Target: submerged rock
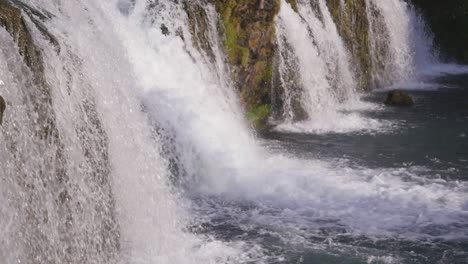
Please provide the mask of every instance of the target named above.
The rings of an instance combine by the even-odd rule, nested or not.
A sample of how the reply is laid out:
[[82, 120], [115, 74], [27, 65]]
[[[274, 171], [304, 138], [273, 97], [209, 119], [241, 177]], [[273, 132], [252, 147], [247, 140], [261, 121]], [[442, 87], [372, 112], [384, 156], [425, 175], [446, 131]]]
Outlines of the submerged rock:
[[413, 100], [410, 95], [406, 92], [401, 90], [391, 90], [387, 95], [387, 97], [385, 101], [385, 104], [391, 106], [402, 106], [400, 107], [406, 106], [410, 106], [414, 104]]
[[0, 125], [2, 124], [3, 118], [3, 114], [6, 108], [6, 103], [3, 97], [1, 95], [0, 98]]

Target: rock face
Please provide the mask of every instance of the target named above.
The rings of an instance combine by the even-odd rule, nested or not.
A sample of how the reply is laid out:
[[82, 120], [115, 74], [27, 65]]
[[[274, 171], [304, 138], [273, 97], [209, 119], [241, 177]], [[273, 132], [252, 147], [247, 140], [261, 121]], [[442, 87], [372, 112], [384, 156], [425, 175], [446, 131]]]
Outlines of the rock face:
[[413, 100], [409, 94], [408, 93], [401, 90], [393, 90], [388, 93], [385, 102], [386, 105], [404, 107], [411, 106], [414, 104]]
[[[248, 118], [255, 127], [262, 127], [271, 114], [272, 106], [272, 95], [275, 71], [275, 60], [277, 51], [274, 20], [279, 10], [281, 1], [277, 0], [211, 0], [215, 5], [220, 16], [222, 33], [224, 37], [224, 45], [228, 61], [233, 69], [233, 77], [240, 92], [241, 101], [246, 110]], [[367, 20], [365, 0], [345, 0], [345, 12], [342, 12], [340, 0], [326, 0], [340, 33], [351, 52], [355, 66], [355, 73], [358, 77], [360, 88], [365, 89], [369, 88], [371, 62], [368, 39], [369, 24]], [[296, 12], [298, 7], [296, 0], [288, 0], [288, 2]]]
[[[258, 1], [246, 0], [211, 0], [213, 1], [220, 16], [224, 37], [224, 44], [228, 60], [233, 68], [233, 79], [237, 81], [236, 85], [240, 92], [241, 101], [248, 113], [248, 116], [253, 122], [255, 126], [261, 126], [269, 115], [270, 110], [274, 60], [276, 48], [274, 19], [280, 8], [280, 0], [262, 0]], [[256, 114], [261, 112], [261, 116]]]
[[12, 5], [8, 2], [4, 0], [0, 0], [0, 27], [3, 27], [13, 38], [16, 42], [24, 62], [31, 70], [33, 74], [35, 87], [30, 89], [36, 89], [34, 92], [34, 100], [31, 100], [35, 111], [38, 115], [38, 122], [43, 124], [43, 129], [37, 132], [44, 138], [58, 135], [55, 126], [55, 117], [54, 112], [50, 111], [52, 102], [51, 101], [50, 89], [47, 87], [44, 75], [44, 70], [42, 56], [40, 52], [34, 44], [33, 40], [24, 18], [20, 9]]
[[425, 19], [428, 23], [429, 27], [434, 34], [436, 44], [445, 56], [452, 60], [455, 60], [462, 63], [468, 63], [468, 1], [464, 0], [453, 0], [449, 1], [431, 0], [411, 0], [411, 1], [423, 15]]
[[3, 97], [1, 95], [0, 98], [0, 126], [2, 123], [3, 119], [3, 115], [6, 108], [6, 103]]
[[[278, 110], [281, 106], [281, 91], [275, 86], [278, 82], [276, 61], [278, 49], [276, 44], [275, 29], [275, 19], [281, 4], [281, 0], [205, 0], [214, 4], [219, 15], [219, 29], [223, 42], [228, 61], [232, 69], [232, 77], [240, 93], [241, 101], [247, 113], [247, 117], [256, 128], [264, 125], [268, 117], [278, 116]], [[339, 33], [350, 52], [355, 76], [361, 91], [365, 91], [392, 81], [385, 78], [385, 73], [387, 69], [386, 61], [389, 56], [387, 37], [370, 38], [372, 34], [386, 36], [384, 21], [381, 12], [367, 0], [325, 0], [330, 11]], [[461, 0], [450, 1], [445, 3], [437, 0], [408, 0], [424, 14], [435, 34], [437, 43], [445, 53], [457, 58], [463, 62], [468, 62], [468, 30], [468, 2]], [[196, 22], [191, 24], [193, 34], [199, 40], [195, 43], [200, 48], [209, 52], [209, 45], [203, 33], [206, 26], [200, 17], [206, 16], [204, 9], [194, 5], [188, 8], [189, 19]], [[298, 7], [297, 0], [285, 0], [297, 13]], [[318, 0], [311, 0], [311, 4], [316, 4]], [[300, 114], [301, 107], [295, 107]]]
[[348, 48], [351, 52], [352, 58], [355, 65], [355, 73], [358, 78], [360, 89], [368, 89], [371, 76], [371, 58], [369, 44], [369, 23], [366, 11], [366, 0], [345, 0], [344, 10], [342, 10], [342, 0], [327, 0], [327, 3], [340, 35], [344, 40]]

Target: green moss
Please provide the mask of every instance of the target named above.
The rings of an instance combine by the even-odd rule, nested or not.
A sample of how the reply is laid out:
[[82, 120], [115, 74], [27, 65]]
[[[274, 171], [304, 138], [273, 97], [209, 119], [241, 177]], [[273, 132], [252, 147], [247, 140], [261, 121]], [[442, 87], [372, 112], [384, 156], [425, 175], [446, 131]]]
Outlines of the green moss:
[[267, 64], [263, 74], [263, 78], [266, 80], [271, 81], [273, 78], [273, 67], [272, 63], [268, 63], [270, 64]]
[[[223, 42], [226, 56], [228, 61], [231, 65], [232, 73], [232, 78], [236, 80], [236, 84], [238, 89], [242, 106], [246, 109], [248, 119], [254, 127], [260, 128], [270, 113], [270, 108], [272, 84], [274, 51], [276, 47], [275, 28], [274, 18], [279, 11], [280, 5], [280, 0], [271, 0], [261, 8], [259, 1], [245, 0], [214, 0], [220, 19], [220, 25], [223, 30], [224, 38]], [[294, 0], [293, 6], [297, 5]]]
[[224, 20], [225, 34], [225, 39], [224, 43], [226, 47], [229, 60], [232, 62], [236, 60], [238, 47], [237, 44], [237, 32], [234, 25], [231, 21], [227, 20]]
[[240, 26], [240, 22], [238, 17], [233, 16], [233, 10], [237, 4], [235, 0], [231, 0], [225, 3], [218, 3], [219, 7], [218, 7], [221, 11], [221, 17], [225, 32], [225, 38], [224, 43], [229, 61], [235, 65], [241, 65], [245, 67], [249, 63], [250, 52], [248, 48], [243, 47], [239, 45], [240, 39], [244, 37], [245, 33], [242, 30]]
[[268, 61], [260, 61], [256, 63], [254, 67], [255, 75], [253, 83], [257, 86], [259, 86], [266, 83], [270, 83], [272, 79], [273, 75], [273, 66], [272, 64], [267, 62]]
[[225, 44], [228, 58], [231, 63], [235, 65], [242, 65], [243, 67], [247, 66], [248, 62], [249, 62], [250, 52], [248, 48], [238, 45], [238, 31], [233, 23], [227, 22], [229, 23], [225, 23], [226, 36], [225, 37]]
[[266, 121], [271, 112], [271, 106], [266, 104], [252, 108], [250, 111], [247, 112], [247, 117], [248, 119], [255, 128], [260, 128], [264, 126]]
[[241, 53], [240, 58], [240, 62], [243, 67], [246, 67], [248, 65], [250, 56], [250, 52], [248, 48], [243, 47], [239, 47], [240, 53]]

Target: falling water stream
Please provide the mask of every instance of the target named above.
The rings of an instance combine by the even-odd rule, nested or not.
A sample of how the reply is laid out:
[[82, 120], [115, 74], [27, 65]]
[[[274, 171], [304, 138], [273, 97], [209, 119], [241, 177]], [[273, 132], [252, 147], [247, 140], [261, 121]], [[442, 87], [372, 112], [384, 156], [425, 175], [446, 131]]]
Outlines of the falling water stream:
[[[282, 118], [271, 135], [256, 135], [247, 124], [229, 73], [218, 30], [219, 20], [214, 6], [202, 0], [183, 3], [176, 1], [54, 1], [32, 0], [23, 2], [48, 17], [42, 22], [57, 43], [52, 43], [30, 18], [26, 22], [42, 55], [47, 89], [43, 89], [23, 61], [11, 36], [0, 27], [0, 91], [9, 104], [0, 135], [0, 258], [7, 263], [432, 263], [461, 263], [468, 258], [468, 188], [466, 164], [461, 158], [447, 167], [433, 167], [436, 157], [423, 158], [420, 164], [410, 164], [385, 155], [385, 149], [366, 152], [362, 144], [392, 138], [396, 143], [407, 139], [405, 123], [424, 129], [423, 115], [388, 110], [378, 105], [377, 93], [366, 97], [358, 92], [350, 55], [335, 26], [325, 1], [298, 1], [298, 14], [284, 0], [276, 20], [280, 79], [285, 94]], [[440, 72], [465, 71], [463, 67], [438, 64], [431, 52], [430, 38], [423, 34], [423, 25], [414, 22], [419, 19], [402, 0], [383, 1], [369, 0], [368, 15], [381, 14], [372, 23], [373, 48], [383, 44], [379, 38], [389, 37], [384, 70], [372, 74], [386, 86], [422, 79], [438, 87], [448, 83], [442, 79], [434, 79]], [[189, 24], [185, 4], [205, 10], [207, 30], [204, 35], [208, 44], [201, 48]], [[455, 120], [452, 125], [457, 137], [449, 145], [456, 148], [465, 143], [468, 113], [461, 111], [459, 116], [447, 116], [436, 108], [433, 113], [442, 120]], [[45, 117], [34, 114], [35, 101], [48, 96], [53, 100], [43, 102]], [[417, 109], [425, 108], [424, 93]], [[362, 153], [377, 156], [358, 159]], [[431, 79], [423, 79], [426, 72], [432, 73]], [[420, 67], [430, 61], [429, 70]]]
[[316, 1], [317, 5], [312, 5], [313, 2], [299, 1], [299, 13], [295, 12], [284, 0], [277, 20], [280, 66], [281, 83], [285, 90], [284, 119], [276, 129], [282, 131], [311, 132], [313, 133], [340, 132], [344, 133], [364, 129], [370, 131], [382, 128], [387, 125], [372, 119], [365, 118], [356, 113], [345, 115], [342, 111], [364, 109], [372, 110], [377, 107], [360, 101], [357, 91], [357, 86], [351, 65], [351, 60], [344, 43], [339, 35], [325, 1]]

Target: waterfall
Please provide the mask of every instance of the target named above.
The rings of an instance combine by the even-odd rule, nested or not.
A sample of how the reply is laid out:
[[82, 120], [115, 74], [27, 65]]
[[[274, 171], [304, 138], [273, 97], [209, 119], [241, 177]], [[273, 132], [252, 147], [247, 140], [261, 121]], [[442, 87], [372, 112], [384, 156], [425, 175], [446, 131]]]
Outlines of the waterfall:
[[280, 130], [322, 133], [323, 132], [348, 132], [365, 128], [370, 130], [378, 129], [382, 126], [375, 120], [363, 118], [357, 113], [347, 114], [342, 112], [350, 110], [372, 108], [372, 106], [361, 102], [357, 91], [357, 86], [348, 51], [337, 30], [325, 1], [298, 1], [298, 14], [294, 11], [290, 5], [283, 1], [280, 12], [277, 18], [277, 40], [279, 48], [279, 67], [280, 83], [284, 91], [283, 106], [283, 119], [277, 129]]
[[[20, 7], [31, 39], [24, 37], [21, 42], [32, 42], [36, 48], [25, 49], [9, 32], [0, 27], [0, 91], [8, 103], [0, 134], [0, 259], [12, 263], [282, 263], [284, 258], [268, 258], [264, 238], [282, 247], [313, 248], [309, 239], [332, 245], [328, 232], [378, 241], [383, 238], [415, 240], [446, 239], [426, 227], [435, 226], [446, 231], [447, 237], [466, 238], [466, 200], [467, 184], [423, 177], [425, 170], [419, 167], [387, 168], [363, 168], [341, 159], [304, 158], [275, 149], [270, 143], [257, 139], [247, 123], [232, 80], [219, 33], [220, 19], [215, 8], [209, 1], [57, 0], [12, 1]], [[374, 105], [361, 101], [350, 54], [333, 21], [325, 1], [298, 1], [298, 14], [283, 0], [277, 20], [278, 64], [279, 79], [284, 93], [282, 115], [277, 130], [313, 133], [343, 133], [367, 130], [380, 132], [385, 123], [361, 115], [360, 111], [376, 109]], [[391, 36], [386, 26], [390, 18], [372, 21], [375, 36]], [[376, 0], [368, 15], [386, 16], [383, 4]], [[411, 59], [411, 63], [393, 63], [408, 56], [392, 55], [391, 65], [416, 65], [420, 59]], [[224, 225], [234, 236], [219, 235], [216, 230]], [[380, 49], [382, 43], [375, 40], [375, 50]], [[411, 54], [411, 44], [407, 44], [406, 54]]]
[[[147, 43], [147, 46], [135, 45], [135, 33], [126, 36], [128, 53], [139, 73], [138, 79], [144, 91], [145, 105], [152, 116], [170, 137], [170, 141], [175, 143], [174, 150], [177, 154], [178, 160], [188, 175], [184, 175], [188, 180], [200, 181], [196, 177], [204, 176], [221, 175], [231, 170], [233, 174], [237, 174], [238, 164], [242, 164], [256, 155], [252, 134], [245, 122], [238, 98], [231, 86], [226, 67], [224, 65], [224, 55], [221, 51], [217, 29], [218, 22], [213, 6], [204, 6], [207, 17], [208, 50], [199, 51], [193, 46], [197, 40], [192, 38], [188, 26], [187, 18], [184, 14], [180, 4], [170, 4], [164, 7], [168, 13], [164, 16], [165, 12], [158, 11], [159, 16], [158, 21], [151, 22], [149, 26], [138, 36], [140, 43]], [[165, 37], [160, 31], [158, 25], [162, 23], [168, 25], [170, 32], [181, 32]], [[140, 16], [136, 10], [131, 18], [137, 19], [136, 24]], [[175, 15], [171, 12], [180, 12], [180, 15]], [[183, 39], [176, 35], [182, 33]], [[184, 65], [184, 71], [181, 71], [181, 65]], [[143, 7], [140, 12], [146, 12]]]
[[[229, 104], [229, 90], [214, 89], [223, 85], [220, 78], [212, 76], [208, 66], [199, 71], [199, 66], [207, 64], [194, 47], [184, 42], [175, 34], [180, 26], [187, 30], [180, 5], [176, 6], [170, 0], [152, 4], [110, 1], [103, 3], [92, 1], [61, 1], [55, 2], [36, 0], [17, 4], [35, 12], [24, 17], [35, 44], [42, 54], [43, 70], [35, 74], [24, 64], [12, 37], [1, 27], [0, 75], [2, 82], [1, 91], [8, 104], [0, 139], [1, 157], [0, 257], [9, 263], [35, 260], [45, 263], [216, 263], [236, 253], [234, 249], [216, 241], [212, 242], [184, 231], [190, 221], [184, 210], [184, 204], [170, 184], [169, 161], [161, 155], [164, 142], [152, 116], [145, 113], [142, 98], [154, 98], [153, 104], [162, 103], [155, 111], [162, 127], [170, 114], [181, 114], [177, 129], [186, 133], [201, 133], [203, 122], [195, 123], [183, 118], [197, 114], [203, 98], [207, 111], [230, 112], [212, 122], [224, 121], [226, 125], [216, 132], [236, 131], [234, 119], [241, 119], [232, 109], [238, 104]], [[163, 36], [156, 19], [162, 19], [172, 31], [172, 37]], [[219, 105], [210, 104], [217, 95], [226, 99]], [[186, 92], [201, 99], [189, 102], [184, 96]], [[207, 137], [204, 145], [224, 144]], [[178, 138], [178, 144], [188, 144], [182, 132]], [[52, 41], [44, 37], [44, 28], [54, 37]], [[221, 74], [223, 67], [219, 62], [212, 66]], [[181, 71], [180, 65], [184, 65], [185, 73]], [[33, 109], [37, 102], [40, 108]]]
[[384, 86], [406, 81], [415, 80], [421, 77], [421, 72], [426, 68], [437, 63], [437, 57], [434, 52], [432, 37], [428, 32], [421, 16], [417, 14], [412, 6], [406, 2], [401, 0], [381, 1], [371, 0], [367, 0], [367, 14], [370, 25], [369, 26], [370, 49], [373, 67], [372, 68], [373, 86]]
[[[341, 1], [337, 7], [341, 10], [341, 17], [348, 18], [337, 27], [325, 0], [297, 1], [298, 11], [293, 10], [292, 6], [283, 1], [276, 21], [278, 50], [279, 85], [282, 90], [277, 96], [281, 102], [276, 129], [282, 131], [321, 133], [335, 132], [340, 133], [355, 131], [368, 132], [391, 128], [391, 124], [364, 117], [360, 112], [377, 110], [378, 106], [362, 102], [360, 93], [363, 89], [384, 87], [424, 81], [427, 74], [437, 74], [453, 71], [452, 67], [441, 67], [435, 52], [432, 39], [425, 26], [424, 22], [411, 5], [402, 0], [381, 1], [365, 0], [365, 10], [361, 15], [368, 18], [358, 29], [344, 23], [354, 23], [347, 4]], [[353, 44], [344, 40], [357, 34], [368, 34], [363, 42]], [[358, 60], [370, 60], [364, 65], [360, 65]], [[350, 32], [350, 30], [364, 30], [369, 32]], [[370, 80], [360, 80], [358, 85], [357, 78], [362, 78]], [[367, 43], [368, 47], [358, 47]], [[350, 55], [351, 50], [357, 54]]]

